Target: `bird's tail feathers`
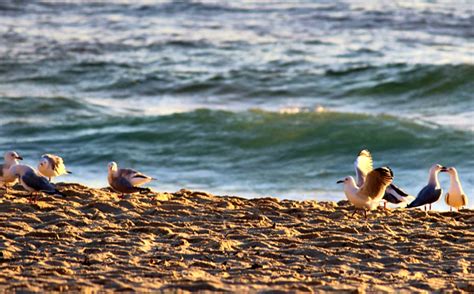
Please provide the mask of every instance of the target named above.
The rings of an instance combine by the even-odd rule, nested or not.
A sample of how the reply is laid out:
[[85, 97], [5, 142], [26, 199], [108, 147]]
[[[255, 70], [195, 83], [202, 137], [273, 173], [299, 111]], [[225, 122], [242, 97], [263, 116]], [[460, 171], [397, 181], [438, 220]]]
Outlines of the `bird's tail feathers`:
[[43, 192], [49, 195], [58, 195], [63, 197], [67, 196], [63, 194], [63, 193], [56, 189], [57, 190], [51, 191], [40, 191]]
[[74, 173], [68, 170], [66, 172], [67, 174], [71, 174]]

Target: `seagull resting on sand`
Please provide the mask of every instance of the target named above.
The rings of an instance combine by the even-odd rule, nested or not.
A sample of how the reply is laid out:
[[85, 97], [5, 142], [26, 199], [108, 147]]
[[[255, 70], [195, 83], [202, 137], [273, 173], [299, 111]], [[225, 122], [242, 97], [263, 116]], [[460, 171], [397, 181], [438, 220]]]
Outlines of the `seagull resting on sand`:
[[425, 212], [426, 210], [426, 205], [429, 205], [429, 210], [431, 210], [431, 204], [438, 201], [443, 192], [439, 182], [438, 177], [439, 172], [446, 172], [447, 170], [446, 168], [438, 164], [434, 164], [429, 171], [429, 178], [428, 183], [425, 187], [421, 189], [416, 198], [416, 199], [406, 206], [408, 208], [412, 208], [421, 206], [425, 204]]
[[[361, 187], [364, 183], [368, 173], [373, 170], [373, 162], [371, 153], [368, 150], [364, 149], [359, 154], [354, 163], [357, 179], [357, 186]], [[387, 201], [384, 202], [384, 208], [386, 208], [386, 202], [397, 204], [402, 203], [402, 206], [406, 206], [409, 200], [415, 199], [415, 197], [411, 196], [407, 193], [392, 183], [386, 188], [386, 190], [383, 199]]]
[[453, 207], [459, 210], [459, 209], [468, 204], [468, 199], [461, 185], [457, 170], [453, 166], [446, 169], [450, 176], [450, 186], [448, 192], [445, 196], [445, 201], [450, 207], [451, 212]]
[[53, 177], [55, 177], [66, 174], [71, 174], [71, 172], [67, 170], [64, 164], [64, 162], [62, 158], [56, 155], [49, 154], [45, 154], [43, 155], [42, 155], [41, 159], [38, 165], [38, 170], [43, 176], [48, 177], [48, 178], [50, 182]]
[[5, 190], [8, 191], [8, 188], [9, 184], [13, 184], [17, 181], [17, 177], [15, 177], [15, 175], [10, 172], [10, 167], [19, 163], [19, 160], [23, 160], [24, 159], [20, 156], [14, 151], [7, 151], [4, 155], [4, 163], [0, 165], [0, 185], [5, 187]]
[[44, 177], [40, 175], [31, 167], [27, 165], [22, 165], [18, 164], [11, 167], [10, 171], [14, 176], [18, 178], [21, 184], [27, 191], [31, 192], [30, 202], [37, 202], [38, 198], [38, 192], [43, 192], [47, 194], [54, 195], [58, 195], [65, 196], [60, 192]]
[[131, 169], [119, 169], [115, 162], [110, 162], [108, 165], [108, 181], [110, 186], [116, 191], [121, 193], [120, 198], [123, 198], [125, 193], [129, 194], [138, 192], [143, 193], [150, 192], [150, 188], [137, 187], [156, 179], [148, 176], [135, 170]]
[[365, 218], [367, 216], [366, 211], [376, 209], [380, 201], [384, 196], [386, 188], [392, 183], [393, 177], [393, 171], [388, 167], [380, 167], [367, 173], [363, 185], [359, 188], [356, 184], [354, 178], [350, 176], [336, 183], [344, 183], [344, 191], [347, 198], [356, 208], [353, 215], [357, 212], [357, 209], [363, 209]]

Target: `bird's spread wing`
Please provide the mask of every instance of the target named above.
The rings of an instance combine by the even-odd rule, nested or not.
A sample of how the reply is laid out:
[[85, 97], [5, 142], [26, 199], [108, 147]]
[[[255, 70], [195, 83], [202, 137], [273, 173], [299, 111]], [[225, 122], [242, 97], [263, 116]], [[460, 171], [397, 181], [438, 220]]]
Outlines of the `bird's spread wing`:
[[357, 179], [357, 184], [360, 188], [364, 183], [366, 179], [367, 175], [367, 174], [373, 170], [373, 162], [371, 154], [368, 150], [365, 149], [361, 151], [357, 157], [355, 162], [354, 163]]
[[392, 183], [393, 177], [393, 173], [390, 168], [386, 167], [382, 167], [371, 171], [367, 175], [366, 180], [364, 184], [360, 189], [360, 194], [366, 196], [370, 198], [374, 198], [385, 191], [386, 187]]
[[24, 183], [28, 186], [37, 191], [51, 192], [55, 192], [56, 190], [54, 186], [50, 184], [46, 178], [39, 176], [34, 173], [30, 171], [28, 172], [27, 172], [21, 177]]

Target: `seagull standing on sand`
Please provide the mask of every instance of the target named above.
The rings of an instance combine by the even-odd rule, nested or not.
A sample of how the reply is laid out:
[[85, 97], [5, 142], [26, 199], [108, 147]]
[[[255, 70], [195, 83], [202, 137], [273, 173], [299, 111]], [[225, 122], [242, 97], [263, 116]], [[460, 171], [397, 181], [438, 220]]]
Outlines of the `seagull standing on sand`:
[[445, 196], [445, 202], [450, 206], [450, 210], [452, 210], [452, 206], [458, 210], [464, 206], [467, 206], [468, 200], [466, 195], [463, 190], [457, 171], [454, 167], [450, 167], [446, 169], [450, 176], [450, 186], [448, 192]]
[[426, 205], [429, 205], [429, 210], [431, 210], [431, 204], [439, 200], [439, 199], [442, 194], [442, 189], [439, 182], [438, 177], [439, 172], [446, 172], [447, 170], [446, 168], [438, 164], [435, 164], [430, 168], [429, 173], [429, 178], [428, 183], [418, 194], [415, 200], [410, 203], [406, 208], [412, 208], [420, 206], [425, 205], [425, 212], [426, 210]]
[[18, 164], [11, 167], [10, 171], [14, 176], [18, 178], [21, 184], [27, 191], [31, 192], [30, 202], [37, 202], [38, 198], [38, 192], [43, 192], [47, 194], [54, 195], [58, 195], [65, 196], [60, 192], [44, 177], [40, 175], [31, 167], [27, 165], [22, 165]]
[[143, 193], [150, 192], [150, 188], [137, 187], [156, 179], [148, 176], [135, 170], [131, 169], [119, 169], [115, 162], [110, 162], [108, 165], [108, 181], [110, 186], [116, 191], [121, 193], [120, 198], [123, 198], [125, 193], [129, 194], [138, 192]]
[[17, 181], [17, 177], [9, 171], [11, 166], [19, 164], [19, 160], [23, 160], [24, 159], [20, 156], [14, 151], [7, 151], [4, 155], [4, 163], [0, 165], [0, 184], [5, 187], [6, 191], [8, 191], [8, 186], [9, 184], [13, 184]]
[[[371, 153], [365, 149], [359, 152], [359, 154], [354, 163], [357, 179], [357, 186], [361, 188], [364, 183], [368, 173], [373, 170], [373, 162]], [[406, 205], [410, 199], [414, 199], [414, 197], [409, 195], [404, 191], [392, 183], [386, 188], [383, 199], [387, 201], [383, 204], [386, 209], [386, 202], [397, 204], [402, 203]]]
[[71, 172], [67, 170], [64, 164], [64, 162], [62, 158], [56, 155], [49, 154], [45, 154], [43, 155], [42, 155], [41, 159], [38, 165], [38, 170], [43, 176], [48, 177], [48, 178], [50, 182], [53, 177], [55, 177], [66, 174], [71, 174]]
[[393, 171], [388, 167], [381, 167], [371, 171], [366, 174], [364, 184], [359, 188], [356, 184], [354, 178], [350, 176], [336, 183], [344, 183], [344, 191], [347, 198], [356, 208], [354, 215], [357, 211], [357, 209], [363, 209], [365, 218], [367, 216], [366, 211], [376, 209], [380, 201], [384, 196], [387, 186], [391, 184], [393, 179]]

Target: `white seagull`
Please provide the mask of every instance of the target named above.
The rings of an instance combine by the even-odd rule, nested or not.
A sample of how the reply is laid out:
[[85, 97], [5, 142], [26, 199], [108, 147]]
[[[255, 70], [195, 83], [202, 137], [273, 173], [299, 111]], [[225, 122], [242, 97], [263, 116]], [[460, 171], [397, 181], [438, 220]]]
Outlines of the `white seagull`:
[[[363, 149], [359, 154], [356, 159], [354, 163], [357, 179], [357, 186], [360, 187], [364, 184], [366, 177], [369, 172], [373, 170], [373, 161], [371, 153], [367, 149]], [[416, 198], [407, 193], [397, 186], [395, 184], [391, 183], [386, 189], [383, 200], [385, 200], [384, 204], [384, 208], [386, 208], [386, 201], [394, 204], [402, 204], [402, 206], [407, 206], [408, 202]]]
[[24, 159], [20, 156], [19, 156], [17, 152], [13, 151], [7, 151], [4, 155], [4, 163], [0, 165], [0, 185], [5, 187], [5, 188], [8, 192], [8, 188], [9, 184], [13, 184], [17, 181], [17, 177], [9, 171], [11, 166], [19, 164], [19, 160], [23, 160]]
[[344, 180], [340, 180], [336, 183], [344, 183], [344, 191], [347, 198], [356, 208], [354, 215], [357, 211], [357, 209], [362, 209], [364, 212], [364, 216], [367, 217], [366, 212], [368, 210], [372, 210], [376, 209], [380, 202], [380, 201], [384, 196], [386, 188], [392, 183], [393, 177], [393, 171], [388, 167], [381, 167], [371, 171], [366, 174], [364, 182], [362, 186], [358, 187], [353, 177], [351, 176], [344, 178]]
[[450, 207], [451, 211], [453, 207], [459, 210], [459, 209], [468, 204], [468, 199], [462, 187], [457, 170], [453, 166], [446, 169], [450, 176], [450, 186], [448, 192], [445, 196], [445, 201]]
[[66, 174], [71, 174], [71, 172], [67, 170], [64, 164], [64, 162], [62, 158], [56, 155], [50, 154], [45, 154], [43, 155], [42, 155], [41, 159], [38, 165], [38, 170], [43, 176], [48, 177], [48, 178], [50, 182], [53, 177], [55, 177]]
[[156, 179], [151, 177], [132, 169], [119, 169], [115, 162], [110, 162], [108, 165], [108, 181], [110, 186], [116, 191], [122, 194], [120, 197], [122, 199], [125, 193], [129, 194], [138, 192], [143, 193], [149, 192], [151, 189], [147, 188], [138, 187], [144, 184]]

